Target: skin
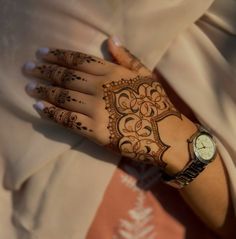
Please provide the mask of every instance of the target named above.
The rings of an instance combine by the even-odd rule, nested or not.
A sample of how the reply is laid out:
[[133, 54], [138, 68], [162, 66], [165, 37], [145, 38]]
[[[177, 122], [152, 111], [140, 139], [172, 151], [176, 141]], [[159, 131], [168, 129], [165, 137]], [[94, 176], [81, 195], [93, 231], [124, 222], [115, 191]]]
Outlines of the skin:
[[[112, 63], [87, 54], [57, 49], [51, 49], [45, 54], [40, 54], [41, 63], [30, 69], [25, 68], [26, 74], [50, 82], [51, 85], [41, 83], [31, 84], [26, 87], [28, 93], [32, 96], [39, 99], [41, 107], [35, 106], [42, 117], [53, 121], [70, 129], [77, 133], [86, 137], [100, 145], [133, 160], [158, 166], [164, 171], [172, 175], [180, 171], [185, 166], [189, 159], [188, 145], [187, 141], [197, 130], [194, 116], [187, 106], [183, 104], [176, 94], [170, 94], [172, 90], [159, 73], [154, 74], [148, 69], [124, 47], [115, 44], [110, 37], [108, 44], [109, 50], [118, 64]], [[212, 229], [218, 233], [224, 238], [228, 238], [233, 235], [233, 224], [235, 220], [229, 194], [227, 175], [225, 171], [219, 153], [215, 160], [191, 183], [180, 191], [181, 195], [203, 221]]]

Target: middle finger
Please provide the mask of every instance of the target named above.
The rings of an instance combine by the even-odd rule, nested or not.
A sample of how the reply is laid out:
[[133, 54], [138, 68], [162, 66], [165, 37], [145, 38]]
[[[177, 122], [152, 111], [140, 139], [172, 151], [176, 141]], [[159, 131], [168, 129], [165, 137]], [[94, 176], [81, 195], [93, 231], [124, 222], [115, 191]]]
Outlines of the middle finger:
[[90, 75], [90, 74], [70, 69], [56, 65], [52, 64], [36, 64], [33, 62], [29, 62], [25, 64], [24, 69], [26, 73], [32, 76], [49, 81], [55, 85], [60, 86], [64, 88], [70, 89], [75, 91], [79, 91], [88, 94], [96, 94], [96, 91], [99, 80], [99, 76]]

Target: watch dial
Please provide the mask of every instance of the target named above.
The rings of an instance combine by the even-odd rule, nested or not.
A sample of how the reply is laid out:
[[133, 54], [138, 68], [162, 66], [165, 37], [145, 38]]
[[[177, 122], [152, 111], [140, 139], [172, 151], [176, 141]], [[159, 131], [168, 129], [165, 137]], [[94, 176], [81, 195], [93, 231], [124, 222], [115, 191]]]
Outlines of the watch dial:
[[207, 161], [212, 159], [215, 153], [215, 144], [212, 138], [206, 134], [202, 134], [198, 136], [195, 141], [194, 148], [195, 154], [204, 160], [206, 160]]

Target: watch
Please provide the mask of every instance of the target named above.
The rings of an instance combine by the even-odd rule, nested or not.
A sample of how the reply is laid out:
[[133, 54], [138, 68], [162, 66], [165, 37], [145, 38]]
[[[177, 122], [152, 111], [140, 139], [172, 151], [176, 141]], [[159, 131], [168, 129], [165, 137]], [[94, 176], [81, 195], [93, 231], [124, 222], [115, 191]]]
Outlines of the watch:
[[172, 176], [168, 175], [168, 174], [163, 172], [162, 178], [164, 182], [176, 188], [180, 189], [187, 185], [192, 181], [204, 170], [207, 165], [215, 159], [217, 150], [216, 149], [216, 145], [215, 141], [213, 137], [206, 129], [201, 126], [197, 124], [198, 131], [195, 133], [187, 140], [190, 159], [189, 161], [181, 171], [176, 174]]

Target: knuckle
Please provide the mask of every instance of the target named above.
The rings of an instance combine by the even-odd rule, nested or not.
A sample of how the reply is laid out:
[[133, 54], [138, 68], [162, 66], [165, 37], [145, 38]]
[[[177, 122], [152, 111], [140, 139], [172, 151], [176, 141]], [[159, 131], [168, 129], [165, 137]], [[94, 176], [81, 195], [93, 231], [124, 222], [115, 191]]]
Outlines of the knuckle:
[[113, 79], [117, 79], [116, 78], [121, 76], [122, 74], [123, 71], [124, 73], [125, 68], [119, 65], [114, 65], [110, 70], [108, 76], [109, 76]]

